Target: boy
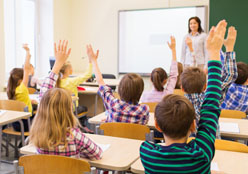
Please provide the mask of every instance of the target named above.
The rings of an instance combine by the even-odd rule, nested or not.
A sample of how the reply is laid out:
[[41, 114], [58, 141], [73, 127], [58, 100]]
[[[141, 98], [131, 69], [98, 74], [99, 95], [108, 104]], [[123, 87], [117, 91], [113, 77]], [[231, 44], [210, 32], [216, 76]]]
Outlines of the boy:
[[95, 72], [96, 79], [100, 87], [99, 88], [98, 92], [101, 96], [103, 100], [106, 110], [108, 114], [107, 117], [106, 122], [116, 122], [135, 123], [144, 125], [148, 123], [149, 117], [149, 109], [147, 105], [142, 104], [138, 104], [140, 98], [144, 88], [144, 84], [143, 80], [139, 75], [131, 73], [124, 76], [120, 82], [118, 88], [118, 92], [120, 96], [120, 99], [114, 97], [112, 90], [109, 86], [105, 85], [99, 68], [96, 60], [98, 56], [99, 51], [97, 49], [96, 55], [93, 51], [90, 45], [87, 48], [87, 53], [89, 58], [91, 58], [92, 62]]
[[[203, 71], [198, 68], [192, 68], [188, 68], [184, 70], [181, 76], [181, 80], [182, 88], [185, 93], [185, 97], [186, 97], [190, 100], [194, 107], [196, 112], [196, 118], [197, 126], [200, 118], [200, 109], [202, 105], [205, 96], [206, 82], [206, 76]], [[236, 65], [235, 52], [233, 51], [235, 43], [236, 37], [237, 32], [234, 27], [229, 27], [227, 39], [223, 42], [226, 48], [226, 52], [224, 56], [222, 52], [221, 53], [221, 60], [223, 65], [222, 70], [222, 85], [221, 87], [222, 91], [220, 103], [224, 102], [225, 96], [229, 86], [236, 80], [237, 76], [237, 69]]]
[[140, 157], [146, 173], [205, 173], [210, 173], [210, 165], [213, 158], [215, 150], [214, 146], [216, 131], [218, 123], [218, 119], [220, 112], [219, 108], [221, 95], [221, 73], [220, 50], [222, 46], [227, 23], [223, 20], [219, 22], [216, 28], [212, 27], [207, 40], [207, 48], [210, 60], [208, 64], [208, 83], [204, 101], [201, 109], [199, 126], [196, 139], [187, 144], [187, 139], [196, 126], [194, 121], [195, 115], [194, 107], [189, 100], [182, 96], [172, 94], [165, 97], [157, 106], [155, 112], [155, 124], [158, 130], [164, 133], [165, 145], [155, 144], [148, 142], [143, 142], [140, 148]]
[[248, 66], [246, 63], [242, 62], [238, 62], [237, 64], [238, 72], [238, 77], [234, 84], [232, 83], [227, 92], [226, 97], [221, 107], [223, 109], [237, 110], [245, 112], [248, 114]]

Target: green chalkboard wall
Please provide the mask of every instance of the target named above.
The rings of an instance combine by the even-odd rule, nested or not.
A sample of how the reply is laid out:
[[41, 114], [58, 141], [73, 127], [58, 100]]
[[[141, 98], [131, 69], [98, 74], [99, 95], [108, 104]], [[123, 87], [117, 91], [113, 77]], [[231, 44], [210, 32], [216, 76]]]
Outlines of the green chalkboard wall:
[[233, 26], [236, 28], [238, 35], [237, 33], [237, 38], [235, 48], [236, 53], [237, 61], [242, 61], [248, 63], [248, 0], [210, 0], [210, 5], [209, 10], [210, 16], [209, 20], [210, 24], [210, 27], [217, 24], [219, 20], [224, 19], [228, 22], [228, 26]]

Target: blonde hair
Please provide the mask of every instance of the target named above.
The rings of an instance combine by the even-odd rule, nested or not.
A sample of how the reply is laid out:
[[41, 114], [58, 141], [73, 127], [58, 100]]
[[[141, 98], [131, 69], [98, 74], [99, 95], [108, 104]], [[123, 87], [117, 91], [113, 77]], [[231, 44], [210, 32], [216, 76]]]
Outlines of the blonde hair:
[[50, 149], [59, 145], [60, 144], [64, 144], [67, 148], [67, 137], [70, 133], [70, 128], [74, 128], [80, 125], [77, 118], [74, 115], [72, 111], [72, 100], [70, 95], [68, 91], [64, 89], [54, 88], [47, 91], [43, 96], [40, 102], [37, 113], [32, 124], [30, 132], [30, 142], [34, 144], [37, 148]]
[[72, 66], [70, 62], [71, 61], [68, 61], [65, 63], [64, 64], [60, 70], [59, 75], [59, 77], [57, 81], [56, 86], [57, 87], [59, 88], [60, 86], [61, 79], [65, 73], [65, 72], [67, 68]]

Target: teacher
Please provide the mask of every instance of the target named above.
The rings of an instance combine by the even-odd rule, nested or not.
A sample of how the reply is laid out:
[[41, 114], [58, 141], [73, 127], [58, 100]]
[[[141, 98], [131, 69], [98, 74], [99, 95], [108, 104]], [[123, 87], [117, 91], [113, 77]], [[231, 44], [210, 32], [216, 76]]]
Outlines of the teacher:
[[188, 21], [188, 34], [184, 37], [182, 47], [181, 62], [185, 68], [194, 66], [199, 68], [203, 70], [203, 69], [207, 67], [208, 57], [206, 47], [206, 41], [207, 35], [204, 31], [201, 26], [201, 21], [198, 17], [194, 16], [196, 17], [191, 17]]

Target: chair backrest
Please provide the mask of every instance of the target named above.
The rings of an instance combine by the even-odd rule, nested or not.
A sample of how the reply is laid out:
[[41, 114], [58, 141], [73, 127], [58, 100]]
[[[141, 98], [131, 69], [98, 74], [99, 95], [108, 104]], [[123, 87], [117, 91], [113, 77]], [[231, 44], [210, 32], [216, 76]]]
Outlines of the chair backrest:
[[150, 129], [147, 126], [138, 124], [128, 123], [104, 123], [100, 125], [100, 129], [104, 131], [104, 135], [117, 137], [124, 138], [135, 139], [142, 140], [146, 140], [146, 134], [148, 134], [150, 133]]
[[[105, 79], [116, 79], [116, 76], [113, 74], [102, 74], [102, 77]], [[110, 86], [113, 91], [115, 91], [116, 87], [117, 86]]]
[[185, 93], [180, 89], [174, 89], [174, 93], [173, 91], [174, 94], [184, 96]]
[[158, 103], [152, 103], [146, 102], [148, 103], [142, 103], [140, 104], [145, 104], [149, 106], [149, 111], [151, 112], [155, 112], [155, 109]]
[[19, 158], [19, 166], [23, 166], [24, 170], [24, 174], [81, 174], [84, 172], [90, 172], [90, 167], [89, 163], [83, 160], [69, 157], [54, 155], [29, 155], [27, 156], [23, 156]]
[[8, 110], [19, 111], [24, 112], [24, 108], [26, 107], [26, 104], [20, 101], [14, 100], [0, 100], [0, 109]]
[[35, 90], [37, 89], [29, 87], [28, 89], [29, 93], [29, 94], [33, 94], [37, 91]]
[[246, 113], [241, 111], [235, 110], [226, 110], [222, 109], [220, 115], [220, 117], [227, 118], [229, 118], [242, 119], [246, 118]]
[[[215, 142], [215, 149], [218, 150], [223, 150], [228, 151], [239, 152], [248, 153], [248, 146], [244, 145], [246, 144], [240, 144], [242, 143], [226, 140], [216, 139]], [[187, 142], [189, 142], [194, 139], [194, 138], [189, 137], [191, 138], [188, 138]]]

